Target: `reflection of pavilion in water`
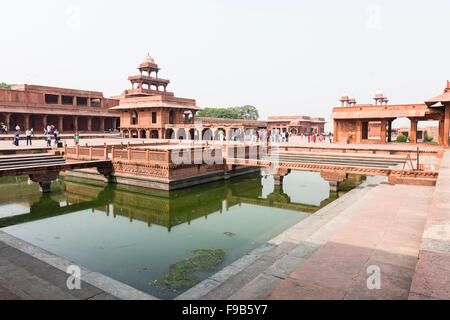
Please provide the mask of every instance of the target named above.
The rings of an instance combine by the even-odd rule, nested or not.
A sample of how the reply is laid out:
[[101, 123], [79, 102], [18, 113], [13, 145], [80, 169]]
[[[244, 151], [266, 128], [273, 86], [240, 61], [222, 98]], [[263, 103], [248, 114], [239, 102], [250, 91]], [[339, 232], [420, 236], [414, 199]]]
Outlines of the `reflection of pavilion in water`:
[[195, 191], [188, 189], [170, 192], [119, 185], [87, 184], [74, 178], [66, 179], [64, 183], [65, 193], [65, 205], [61, 206], [62, 199], [56, 199], [52, 196], [44, 195], [37, 201], [30, 205], [30, 213], [0, 219], [0, 226], [6, 226], [89, 209], [93, 212], [99, 211], [108, 215], [127, 217], [131, 222], [135, 220], [145, 222], [150, 226], [155, 225], [164, 226], [170, 231], [172, 227], [186, 223], [202, 217], [207, 219], [208, 215], [217, 212], [223, 213], [223, 204], [225, 200], [225, 210], [242, 203], [290, 210], [309, 213], [313, 213], [336, 198], [338, 194], [332, 194], [318, 206], [297, 203], [293, 203], [288, 195], [278, 186], [266, 198], [262, 198], [262, 192], [263, 188], [260, 174], [255, 174], [245, 179], [231, 180], [226, 183], [204, 185], [197, 187]]

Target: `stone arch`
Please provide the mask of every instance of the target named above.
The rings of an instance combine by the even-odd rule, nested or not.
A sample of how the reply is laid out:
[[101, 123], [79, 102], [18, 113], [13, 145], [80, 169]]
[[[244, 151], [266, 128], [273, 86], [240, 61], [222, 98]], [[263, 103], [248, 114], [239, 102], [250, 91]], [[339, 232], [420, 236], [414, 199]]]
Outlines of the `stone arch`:
[[20, 126], [20, 130], [26, 130], [25, 125], [25, 116], [22, 114], [11, 114], [10, 119], [10, 129], [15, 131], [16, 126], [18, 125]]
[[129, 131], [126, 129], [125, 128], [122, 132], [123, 137], [125, 138], [129, 138]]
[[204, 140], [209, 140], [209, 141], [213, 140], [213, 133], [211, 129], [210, 128], [206, 128], [202, 130], [202, 134], [201, 139]]
[[68, 116], [64, 116], [63, 123], [63, 131], [73, 131], [75, 130], [74, 123], [74, 117], [69, 115]]
[[135, 125], [139, 123], [139, 115], [137, 111], [136, 110], [132, 110], [130, 114], [130, 120], [131, 124]]
[[140, 138], [146, 139], [147, 137], [146, 130], [142, 129], [141, 131], [140, 129]]
[[177, 131], [176, 135], [176, 139], [179, 140], [185, 140], [187, 139], [187, 135], [185, 129], [183, 128], [179, 128]]
[[136, 138], [140, 137], [138, 135], [138, 131], [135, 129], [131, 130], [130, 131], [130, 138]]
[[[88, 118], [83, 116], [82, 116], [78, 118], [78, 130], [81, 131], [88, 131]], [[50, 124], [53, 124], [51, 121]]]
[[224, 141], [228, 140], [227, 139], [227, 130], [226, 130], [224, 128], [220, 128], [216, 129], [216, 130], [214, 134], [214, 140], [220, 141], [219, 132], [222, 130], [224, 134], [223, 133], [224, 137]]
[[168, 129], [166, 132], [166, 139], [175, 139], [174, 130], [172, 129]]
[[150, 138], [153, 139], [158, 139], [159, 137], [159, 135], [158, 130], [152, 130], [150, 133]]

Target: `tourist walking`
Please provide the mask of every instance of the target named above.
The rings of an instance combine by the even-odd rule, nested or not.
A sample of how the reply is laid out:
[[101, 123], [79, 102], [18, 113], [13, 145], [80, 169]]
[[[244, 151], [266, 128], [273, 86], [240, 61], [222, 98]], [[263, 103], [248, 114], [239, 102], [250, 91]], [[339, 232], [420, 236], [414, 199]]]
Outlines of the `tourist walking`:
[[313, 138], [313, 143], [317, 143], [316, 142], [317, 137], [314, 133]]
[[56, 128], [54, 131], [55, 145], [55, 147], [58, 147], [59, 139], [60, 139], [59, 136], [59, 132]]
[[285, 136], [285, 140], [287, 144], [289, 141], [289, 132], [286, 131]]
[[80, 138], [79, 133], [80, 132], [75, 132], [74, 137], [74, 141], [75, 145], [79, 145]]
[[16, 131], [15, 137], [14, 140], [14, 144], [17, 146], [19, 146], [19, 141], [20, 137], [19, 135], [19, 131]]
[[51, 135], [49, 131], [47, 134], [46, 140], [47, 138], [47, 147], [51, 147]]
[[27, 147], [29, 145], [31, 146], [32, 145], [31, 134], [32, 136], [32, 131], [29, 129], [27, 129], [26, 132], [26, 143]]

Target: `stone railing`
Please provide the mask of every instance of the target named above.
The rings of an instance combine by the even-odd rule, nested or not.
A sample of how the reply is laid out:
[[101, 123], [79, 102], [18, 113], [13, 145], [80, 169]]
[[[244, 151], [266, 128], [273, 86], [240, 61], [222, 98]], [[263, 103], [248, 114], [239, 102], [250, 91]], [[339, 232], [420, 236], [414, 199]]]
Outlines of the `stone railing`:
[[64, 148], [64, 155], [66, 159], [77, 160], [108, 160], [108, 147], [102, 147], [84, 146], [86, 147], [76, 146], [70, 147], [66, 145]]

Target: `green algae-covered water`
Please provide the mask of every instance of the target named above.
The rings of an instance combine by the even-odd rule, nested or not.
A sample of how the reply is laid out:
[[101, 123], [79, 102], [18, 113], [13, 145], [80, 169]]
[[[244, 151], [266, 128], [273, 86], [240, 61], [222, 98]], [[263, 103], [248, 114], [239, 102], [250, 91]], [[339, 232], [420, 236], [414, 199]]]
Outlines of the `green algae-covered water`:
[[0, 227], [6, 232], [94, 271], [101, 273], [162, 299], [172, 299], [186, 290], [313, 213], [336, 198], [337, 194], [330, 194], [328, 182], [323, 180], [317, 172], [293, 172], [284, 178], [284, 188], [275, 188], [271, 177], [259, 173], [182, 190], [169, 192], [118, 185], [110, 185], [68, 177], [63, 177], [52, 184], [52, 192], [48, 195], [40, 195], [38, 186], [26, 177], [13, 177], [0, 179]]

